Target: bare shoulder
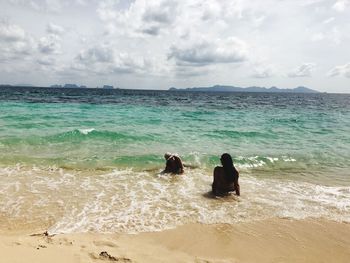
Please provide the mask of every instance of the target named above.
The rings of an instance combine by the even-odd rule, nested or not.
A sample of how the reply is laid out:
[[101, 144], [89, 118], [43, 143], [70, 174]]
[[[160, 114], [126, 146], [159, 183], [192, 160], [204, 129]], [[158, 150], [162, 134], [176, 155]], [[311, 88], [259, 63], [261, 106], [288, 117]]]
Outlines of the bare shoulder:
[[180, 157], [180, 156], [175, 155], [173, 156], [175, 160], [182, 161]]
[[214, 174], [217, 175], [222, 174], [224, 170], [223, 171], [223, 167], [219, 166], [216, 166], [214, 169]]
[[223, 169], [224, 168], [220, 166], [216, 166], [214, 169], [214, 171], [222, 171]]

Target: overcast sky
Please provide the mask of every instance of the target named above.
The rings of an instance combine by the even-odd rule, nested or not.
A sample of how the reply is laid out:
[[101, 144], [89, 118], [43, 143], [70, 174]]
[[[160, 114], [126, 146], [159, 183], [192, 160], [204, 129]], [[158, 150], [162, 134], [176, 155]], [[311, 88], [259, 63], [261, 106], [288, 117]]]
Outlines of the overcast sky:
[[176, 0], [0, 0], [0, 84], [29, 84], [45, 86], [53, 84], [75, 83], [92, 87], [108, 84], [123, 88], [154, 89], [167, 89], [173, 86], [178, 87], [209, 86], [217, 84], [240, 86], [258, 86], [288, 88], [304, 86], [321, 91], [350, 93], [350, 0]]

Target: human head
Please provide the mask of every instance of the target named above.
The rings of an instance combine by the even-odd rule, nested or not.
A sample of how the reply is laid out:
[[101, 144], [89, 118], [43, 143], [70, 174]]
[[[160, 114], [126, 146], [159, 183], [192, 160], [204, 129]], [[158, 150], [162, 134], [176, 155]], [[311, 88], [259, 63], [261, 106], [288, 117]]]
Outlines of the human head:
[[233, 165], [233, 163], [231, 155], [227, 153], [223, 153], [225, 154], [222, 154], [220, 159], [223, 166], [224, 167], [232, 167]]
[[224, 169], [226, 178], [229, 182], [232, 182], [236, 179], [234, 178], [238, 178], [238, 173], [233, 164], [232, 158], [230, 154], [226, 153], [223, 153], [220, 159]]
[[164, 158], [167, 160], [173, 155], [169, 152], [167, 152], [164, 154]]

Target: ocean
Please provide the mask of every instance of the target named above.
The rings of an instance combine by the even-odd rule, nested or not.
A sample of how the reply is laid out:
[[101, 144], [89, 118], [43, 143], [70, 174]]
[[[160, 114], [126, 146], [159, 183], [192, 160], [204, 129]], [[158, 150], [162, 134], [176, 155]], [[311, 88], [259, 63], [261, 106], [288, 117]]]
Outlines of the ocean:
[[[45, 228], [51, 233], [101, 232], [106, 233], [133, 233], [162, 230], [189, 223], [199, 222], [204, 224], [245, 222], [270, 218], [323, 218], [350, 223], [350, 94], [227, 93], [172, 91], [73, 89], [3, 87], [0, 91], [0, 222], [6, 229]], [[240, 174], [241, 197], [213, 198], [210, 194], [213, 168], [220, 164], [220, 155], [226, 152], [230, 153]], [[183, 175], [166, 175], [161, 173], [165, 163], [163, 156], [165, 152], [178, 153], [188, 167]]]

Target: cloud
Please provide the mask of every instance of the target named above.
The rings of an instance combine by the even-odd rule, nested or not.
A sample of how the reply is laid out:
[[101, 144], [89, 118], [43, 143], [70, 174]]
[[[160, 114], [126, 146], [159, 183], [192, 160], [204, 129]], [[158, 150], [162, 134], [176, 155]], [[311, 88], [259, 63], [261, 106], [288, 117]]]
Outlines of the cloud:
[[38, 50], [42, 53], [48, 55], [57, 54], [55, 55], [60, 54], [62, 53], [61, 48], [61, 43], [62, 41], [61, 36], [64, 34], [65, 30], [64, 28], [58, 25], [51, 23], [47, 24], [46, 32], [49, 33], [45, 36], [40, 38], [38, 42]]
[[62, 27], [58, 25], [51, 23], [50, 22], [47, 26], [46, 32], [49, 34], [60, 35], [62, 35], [65, 31], [66, 30]]
[[20, 26], [4, 21], [0, 22], [0, 60], [22, 59], [30, 55], [33, 51], [35, 46], [35, 42], [32, 37], [27, 34]]
[[196, 67], [176, 67], [175, 74], [176, 76], [181, 77], [185, 77], [187, 78], [201, 76], [209, 74], [210, 72], [208, 68]]
[[340, 45], [344, 40], [346, 36], [344, 36], [342, 31], [336, 26], [333, 26], [333, 27], [324, 32], [319, 32], [312, 35], [311, 36], [310, 38], [312, 42], [325, 41], [331, 42], [337, 45]]
[[87, 5], [89, 0], [76, 0], [76, 3], [83, 6]]
[[[72, 5], [73, 4], [82, 5], [86, 5], [87, 1], [88, 0], [73, 0], [75, 1], [69, 0], [4, 0], [14, 5], [29, 8], [36, 11], [41, 12], [60, 13], [65, 8]], [[94, 0], [90, 0], [91, 3]]]
[[345, 11], [345, 10], [348, 6], [350, 3], [350, 1], [348, 0], [337, 0], [335, 4], [331, 7], [338, 12], [342, 12]]
[[326, 37], [323, 33], [315, 33], [317, 34], [313, 34], [311, 37], [311, 41], [315, 42], [324, 40]]
[[[97, 12], [100, 19], [106, 23], [106, 27], [109, 33], [116, 33], [120, 35], [135, 36], [141, 37], [142, 34], [149, 37], [157, 36], [162, 34], [175, 36], [180, 35], [190, 28], [207, 32], [213, 30], [214, 32], [217, 26], [228, 26], [227, 22], [236, 19], [241, 19], [243, 16], [243, 11], [248, 8], [242, 1], [220, 0], [194, 0], [190, 1], [184, 0], [133, 0], [126, 8], [119, 8], [123, 1], [101, 0], [98, 5]], [[266, 17], [260, 12], [247, 12], [247, 16], [253, 21], [254, 26], [260, 26]], [[203, 24], [208, 23], [203, 29]]]
[[1, 22], [0, 25], [0, 41], [13, 42], [19, 41], [23, 41], [25, 38], [25, 32], [22, 28], [17, 25], [11, 24], [7, 22]]
[[51, 34], [47, 35], [47, 36], [40, 38], [38, 46], [38, 48], [41, 53], [48, 54], [60, 54], [61, 52], [61, 48], [60, 39], [57, 35]]
[[120, 9], [120, 1], [112, 1], [106, 0], [100, 2], [98, 7], [97, 12], [101, 20], [107, 23], [108, 32], [117, 32], [121, 34], [133, 36], [141, 33], [147, 35], [155, 36], [160, 34], [163, 28], [167, 28], [172, 24], [173, 24], [177, 16], [177, 1], [171, 0], [147, 0], [149, 1], [141, 0], [137, 0], [133, 2], [125, 9]]
[[245, 61], [247, 59], [246, 46], [244, 42], [236, 38], [232, 37], [224, 40], [219, 39], [212, 41], [206, 39], [198, 40], [193, 41], [195, 42], [188, 41], [184, 41], [180, 45], [171, 45], [170, 51], [168, 55], [168, 59], [174, 59], [178, 65], [191, 66], [202, 66], [211, 64], [226, 63], [236, 63]]
[[41, 57], [37, 59], [36, 62], [40, 65], [45, 66], [43, 67], [49, 66], [53, 66], [55, 63], [56, 62], [54, 58], [48, 57]]
[[15, 5], [26, 7], [33, 9], [37, 11], [54, 12], [60, 12], [63, 6], [63, 0], [59, 1], [61, 0], [10, 0], [9, 2]]
[[202, 16], [200, 17], [204, 20], [214, 20], [218, 18], [222, 17], [223, 13], [222, 5], [219, 2], [215, 1], [203, 1], [199, 8], [203, 9]]
[[146, 72], [150, 74], [152, 73], [153, 66], [152, 62], [148, 60], [141, 56], [139, 56], [125, 52], [118, 52], [110, 46], [104, 45], [97, 45], [84, 50], [83, 50], [76, 56], [75, 60], [74, 69], [79, 70], [84, 70], [98, 74], [102, 74], [115, 73], [119, 74], [132, 73], [141, 74]]
[[160, 27], [158, 26], [149, 26], [147, 27], [142, 29], [141, 32], [146, 33], [144, 34], [152, 35], [154, 36], [159, 35], [160, 31]]
[[343, 65], [337, 66], [330, 70], [327, 74], [327, 76], [334, 77], [339, 76], [343, 76], [349, 78], [350, 78], [350, 63], [348, 63]]
[[106, 63], [113, 62], [114, 52], [111, 48], [104, 46], [96, 46], [81, 51], [76, 58], [79, 61], [85, 64], [98, 63]]
[[271, 67], [267, 66], [258, 66], [254, 68], [255, 73], [251, 76], [254, 78], [269, 78], [273, 76], [273, 71]]
[[324, 24], [328, 24], [334, 22], [335, 18], [336, 17], [329, 17], [329, 18], [323, 21], [322, 23]]
[[161, 25], [162, 24], [168, 25], [172, 23], [174, 20], [176, 12], [176, 8], [177, 6], [175, 1], [164, 1], [159, 4], [147, 6], [142, 16], [142, 21], [148, 23], [153, 23]]
[[303, 64], [288, 74], [288, 76], [292, 78], [299, 77], [311, 77], [312, 73], [312, 72], [316, 66], [316, 64], [312, 63], [305, 63]]

